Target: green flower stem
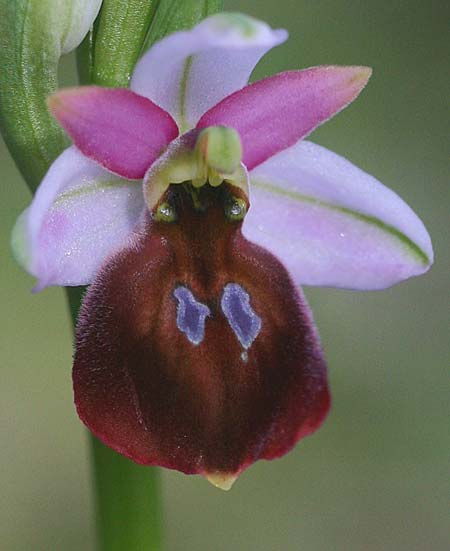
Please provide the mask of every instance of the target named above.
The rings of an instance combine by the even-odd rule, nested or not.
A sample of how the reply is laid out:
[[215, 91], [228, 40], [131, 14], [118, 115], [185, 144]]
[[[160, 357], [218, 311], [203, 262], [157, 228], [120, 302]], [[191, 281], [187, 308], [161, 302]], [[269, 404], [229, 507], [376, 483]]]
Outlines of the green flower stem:
[[97, 522], [97, 529], [102, 536], [101, 543], [103, 551], [139, 551], [144, 549], [148, 551], [157, 551], [161, 549], [162, 523], [161, 492], [159, 471], [155, 468], [146, 467], [137, 465], [103, 445], [96, 439], [92, 437], [91, 441], [95, 468], [95, 481], [98, 513]]
[[102, 7], [93, 29], [84, 40], [82, 47], [79, 51], [78, 66], [81, 81], [85, 84], [89, 82], [100, 86], [113, 87], [127, 87], [129, 83], [134, 66], [140, 54], [159, 0], [103, 0]]

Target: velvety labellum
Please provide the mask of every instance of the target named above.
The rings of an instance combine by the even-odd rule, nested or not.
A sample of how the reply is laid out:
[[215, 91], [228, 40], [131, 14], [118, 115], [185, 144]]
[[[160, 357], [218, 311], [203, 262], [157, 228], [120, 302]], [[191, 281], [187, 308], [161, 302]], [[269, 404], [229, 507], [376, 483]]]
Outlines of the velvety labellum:
[[[141, 464], [166, 466], [183, 472], [202, 474], [226, 489], [241, 471], [259, 458], [272, 459], [289, 451], [301, 437], [308, 435], [319, 427], [330, 406], [324, 359], [308, 307], [283, 266], [273, 255], [242, 237], [240, 221], [231, 221], [225, 214], [231, 186], [223, 184], [217, 188], [207, 185], [196, 191], [195, 201], [185, 185], [171, 186], [161, 199], [177, 211], [177, 222], [166, 223], [148, 214], [129, 245], [107, 261], [88, 291], [82, 307], [77, 330], [73, 377], [76, 403], [80, 417], [95, 435], [112, 448]], [[242, 192], [240, 198], [249, 204]]]

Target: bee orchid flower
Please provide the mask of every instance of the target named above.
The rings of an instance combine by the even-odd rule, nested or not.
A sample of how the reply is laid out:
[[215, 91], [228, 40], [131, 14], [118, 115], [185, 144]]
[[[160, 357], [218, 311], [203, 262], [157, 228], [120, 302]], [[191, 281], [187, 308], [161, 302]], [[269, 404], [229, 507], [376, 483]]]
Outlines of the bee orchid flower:
[[90, 285], [81, 308], [77, 329], [73, 376], [76, 408], [81, 419], [99, 440], [137, 463], [162, 466], [204, 476], [219, 487], [228, 489], [240, 473], [256, 460], [280, 457], [322, 424], [330, 405], [325, 362], [313, 320], [299, 286], [303, 284], [356, 289], [381, 289], [426, 271], [432, 262], [431, 242], [423, 223], [396, 194], [340, 156], [303, 138], [358, 97], [372, 72], [366, 67], [324, 66], [278, 74], [247, 85], [253, 67], [266, 52], [286, 39], [288, 34], [241, 14], [219, 14], [204, 20], [190, 31], [174, 33], [153, 46], [138, 62], [129, 89], [109, 89], [90, 86], [60, 91], [49, 99], [49, 108], [75, 143], [52, 164], [30, 207], [19, 218], [12, 238], [20, 262], [38, 279], [38, 290], [51, 285]]

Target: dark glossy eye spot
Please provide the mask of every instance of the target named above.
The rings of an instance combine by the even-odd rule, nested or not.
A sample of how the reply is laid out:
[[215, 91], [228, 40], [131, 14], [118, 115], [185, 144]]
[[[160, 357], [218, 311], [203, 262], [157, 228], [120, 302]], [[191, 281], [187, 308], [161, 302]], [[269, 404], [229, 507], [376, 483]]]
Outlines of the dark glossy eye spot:
[[231, 197], [226, 203], [224, 208], [226, 217], [231, 221], [236, 222], [243, 220], [247, 212], [247, 206], [244, 200], [240, 198], [235, 197]]
[[262, 324], [261, 319], [254, 311], [250, 303], [250, 295], [238, 284], [234, 283], [230, 283], [225, 286], [221, 301], [221, 308], [230, 326], [236, 335], [243, 348], [248, 349], [259, 334]]
[[178, 286], [174, 292], [174, 297], [178, 300], [177, 311], [177, 319], [176, 321], [178, 329], [185, 334], [187, 338], [192, 344], [197, 345], [203, 342], [205, 330], [205, 320], [210, 314], [209, 308], [201, 302], [197, 301], [191, 291], [187, 288], [183, 286]]
[[171, 203], [167, 202], [163, 202], [157, 207], [155, 212], [153, 216], [156, 221], [163, 222], [171, 223], [176, 221], [178, 217], [175, 207]]

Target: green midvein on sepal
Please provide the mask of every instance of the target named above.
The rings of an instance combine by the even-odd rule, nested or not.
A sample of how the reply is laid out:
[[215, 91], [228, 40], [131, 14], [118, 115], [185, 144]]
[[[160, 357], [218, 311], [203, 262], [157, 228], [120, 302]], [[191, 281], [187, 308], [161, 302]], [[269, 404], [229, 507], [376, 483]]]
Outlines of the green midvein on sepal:
[[332, 204], [314, 197], [308, 196], [294, 191], [283, 189], [275, 185], [268, 182], [252, 178], [251, 185], [270, 192], [276, 195], [284, 196], [293, 201], [314, 204], [325, 209], [337, 212], [377, 228], [398, 242], [401, 247], [406, 251], [422, 265], [427, 267], [430, 263], [430, 259], [426, 253], [413, 241], [405, 234], [393, 226], [384, 222], [378, 218], [338, 205]]

